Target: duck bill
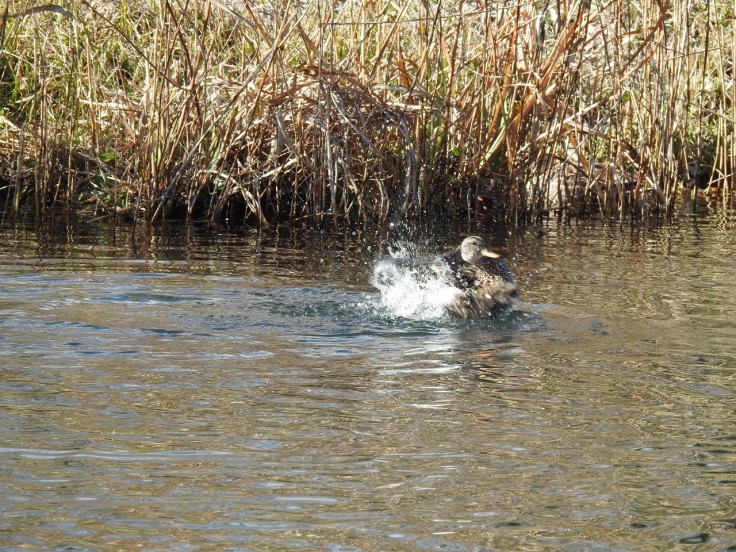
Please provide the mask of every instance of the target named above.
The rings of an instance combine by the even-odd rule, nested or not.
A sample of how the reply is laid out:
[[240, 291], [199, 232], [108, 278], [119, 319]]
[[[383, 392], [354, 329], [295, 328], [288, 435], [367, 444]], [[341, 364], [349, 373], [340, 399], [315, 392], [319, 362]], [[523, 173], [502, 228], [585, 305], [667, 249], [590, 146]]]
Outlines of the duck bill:
[[484, 248], [481, 252], [482, 256], [491, 258], [496, 259], [500, 258], [499, 254], [493, 251]]

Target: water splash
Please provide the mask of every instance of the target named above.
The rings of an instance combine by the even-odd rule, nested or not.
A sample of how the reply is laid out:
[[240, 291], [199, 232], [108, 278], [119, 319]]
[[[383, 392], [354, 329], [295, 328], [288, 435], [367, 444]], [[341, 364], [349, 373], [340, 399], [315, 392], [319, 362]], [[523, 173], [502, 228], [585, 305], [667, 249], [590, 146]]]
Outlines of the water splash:
[[412, 244], [400, 244], [389, 251], [389, 255], [377, 261], [374, 266], [370, 283], [380, 291], [380, 308], [392, 316], [418, 320], [432, 320], [448, 317], [446, 306], [457, 298], [458, 291], [456, 287], [448, 284], [433, 267], [433, 261], [418, 254], [416, 246]]

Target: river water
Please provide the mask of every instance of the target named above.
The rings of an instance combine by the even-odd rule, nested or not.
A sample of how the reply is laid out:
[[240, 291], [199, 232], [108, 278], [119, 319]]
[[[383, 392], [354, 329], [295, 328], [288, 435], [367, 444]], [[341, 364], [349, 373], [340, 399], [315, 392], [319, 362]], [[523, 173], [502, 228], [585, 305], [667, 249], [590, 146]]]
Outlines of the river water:
[[542, 228], [515, 232], [478, 228], [509, 261], [519, 280], [521, 303], [503, 320], [475, 322], [447, 318], [418, 283], [380, 292], [370, 284], [377, 261], [390, 252], [436, 254], [466, 234], [457, 230], [439, 236], [302, 230], [227, 233], [170, 224], [154, 229], [89, 225], [41, 231], [7, 224], [0, 233], [0, 539], [2, 550], [456, 550], [736, 550], [736, 216], [718, 212], [652, 228], [547, 222]]

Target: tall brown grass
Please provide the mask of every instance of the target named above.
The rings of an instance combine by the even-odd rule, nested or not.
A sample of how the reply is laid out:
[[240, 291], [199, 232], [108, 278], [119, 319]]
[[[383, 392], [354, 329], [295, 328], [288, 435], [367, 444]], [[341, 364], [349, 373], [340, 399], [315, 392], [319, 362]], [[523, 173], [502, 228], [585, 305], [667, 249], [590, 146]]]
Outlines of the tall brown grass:
[[734, 5], [723, 1], [649, 0], [633, 3], [610, 0], [490, 1], [298, 0], [244, 1], [150, 0], [86, 0], [43, 5], [27, 0], [6, 1], [0, 20], [0, 188], [7, 212], [33, 205], [38, 215], [56, 206], [156, 220], [177, 213], [194, 217], [237, 218], [268, 224], [276, 220], [309, 217], [383, 221], [391, 212], [413, 217], [474, 217], [495, 209], [518, 220], [552, 212], [570, 214], [593, 210], [608, 217], [674, 211], [679, 199], [701, 186], [711, 185], [730, 195], [736, 158], [733, 86], [736, 51]]

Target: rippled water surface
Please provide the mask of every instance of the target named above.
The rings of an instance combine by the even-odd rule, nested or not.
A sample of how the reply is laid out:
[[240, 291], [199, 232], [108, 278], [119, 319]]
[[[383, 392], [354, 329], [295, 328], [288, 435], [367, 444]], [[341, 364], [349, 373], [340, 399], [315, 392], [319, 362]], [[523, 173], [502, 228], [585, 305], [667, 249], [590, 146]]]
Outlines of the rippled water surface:
[[491, 238], [516, 271], [523, 301], [506, 319], [476, 323], [405, 308], [408, 301], [432, 301], [411, 288], [388, 299], [369, 284], [375, 263], [393, 246], [434, 254], [463, 236], [459, 232], [403, 244], [365, 232], [272, 231], [229, 234], [171, 226], [150, 230], [90, 226], [50, 231], [6, 226], [0, 234], [0, 538], [2, 549], [338, 550], [736, 550], [736, 222], [726, 215], [714, 215], [651, 229], [547, 224], [540, 231], [473, 230]]

